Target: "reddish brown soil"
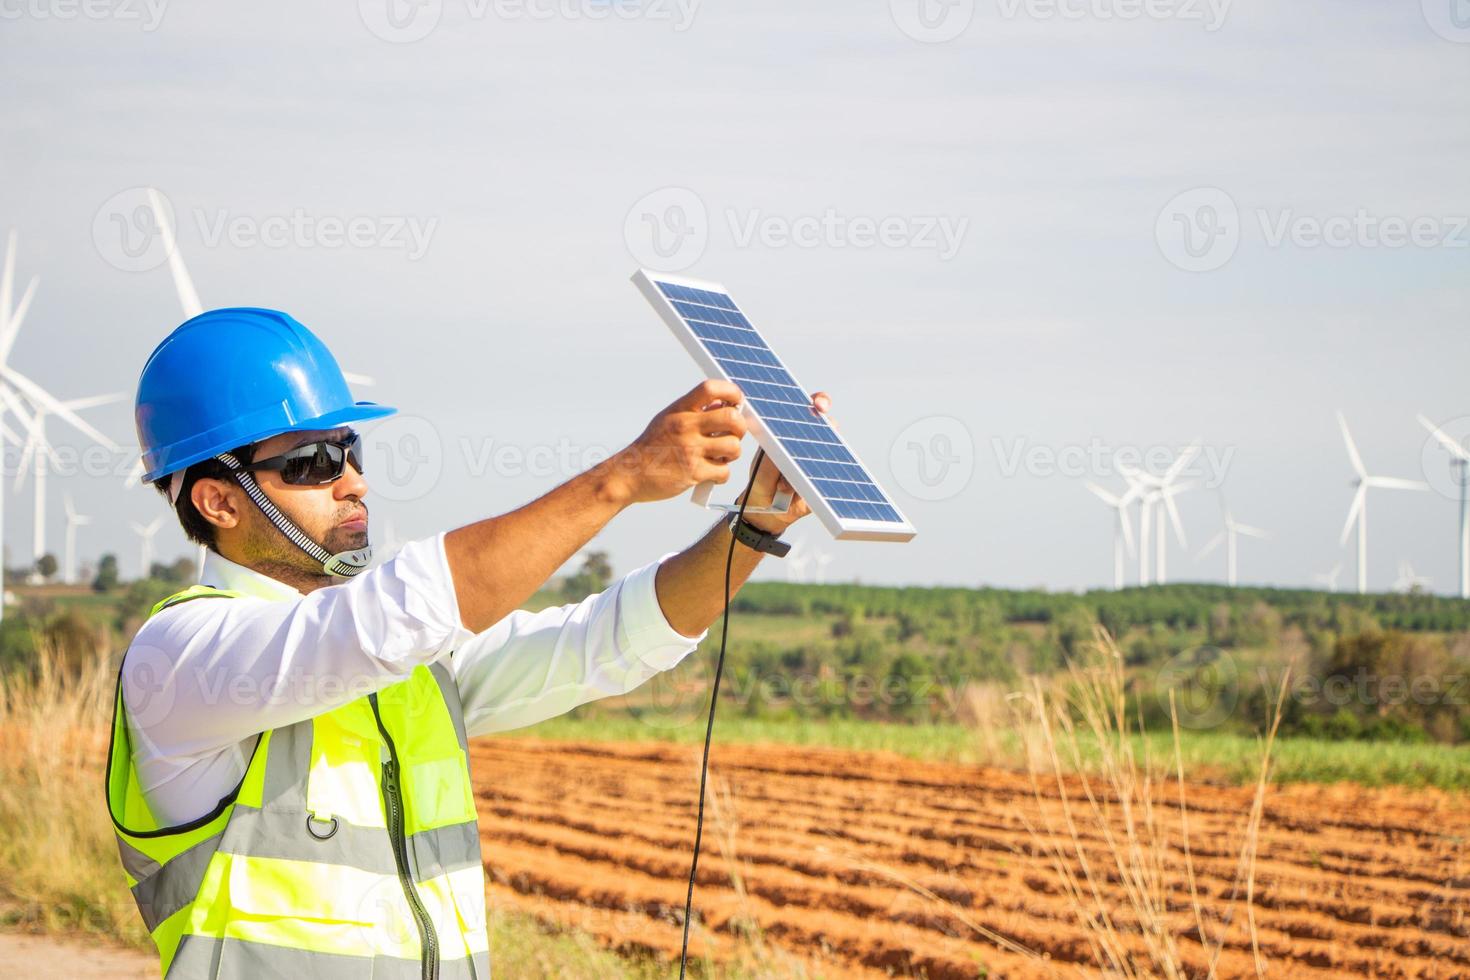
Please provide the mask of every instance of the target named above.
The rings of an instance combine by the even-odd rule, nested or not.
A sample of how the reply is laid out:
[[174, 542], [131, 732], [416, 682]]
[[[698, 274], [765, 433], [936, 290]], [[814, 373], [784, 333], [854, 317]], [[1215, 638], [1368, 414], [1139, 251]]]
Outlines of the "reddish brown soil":
[[[783, 747], [715, 746], [711, 788], [727, 790], [707, 813], [695, 907], [710, 931], [697, 933], [696, 948], [722, 958], [735, 954], [743, 922], [755, 921], [767, 944], [818, 964], [812, 974], [830, 977], [926, 976], [930, 979], [1094, 974], [1095, 953], [1048, 849], [1060, 842], [1067, 867], [1081, 871], [1054, 784], [1039, 804], [1026, 775], [980, 767], [918, 762], [884, 754]], [[1268, 791], [1254, 880], [1256, 940], [1269, 977], [1470, 977], [1470, 798], [1430, 791], [1299, 786]], [[695, 747], [480, 740], [472, 748], [491, 904], [532, 913], [550, 925], [583, 928], [611, 947], [676, 957], [693, 830], [699, 754]], [[1243, 904], [1222, 922], [1233, 893], [1244, 895], [1246, 882], [1237, 872], [1252, 790], [1186, 783], [1195, 882], [1209, 935], [1225, 934], [1219, 976], [1255, 976], [1255, 959]], [[1177, 785], [1159, 788], [1156, 820], [1174, 831], [1163, 848], [1168, 929], [1194, 974], [1205, 966], [1178, 837]], [[1105, 839], [1105, 822], [1095, 819], [1070, 783], [1076, 830], [1093, 865], [1104, 904], [1136, 955], [1145, 947]], [[1155, 972], [1142, 957], [1133, 964], [1141, 976]]]

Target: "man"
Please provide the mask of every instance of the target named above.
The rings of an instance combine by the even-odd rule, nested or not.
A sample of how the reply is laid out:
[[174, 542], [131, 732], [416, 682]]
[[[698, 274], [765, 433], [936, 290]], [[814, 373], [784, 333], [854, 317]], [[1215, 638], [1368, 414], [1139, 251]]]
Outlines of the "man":
[[[725, 483], [746, 429], [736, 385], [705, 381], [661, 411], [627, 449], [517, 510], [408, 544], [389, 561], [370, 567], [367, 488], [354, 424], [395, 410], [352, 398], [332, 354], [309, 330], [283, 312], [224, 308], [185, 322], [156, 348], [141, 373], [135, 412], [147, 479], [167, 497], [189, 537], [209, 549], [197, 585], [158, 604], [131, 644], [121, 664], [106, 792], [129, 885], [170, 977], [489, 977], [480, 839], [467, 767], [466, 738], [528, 725], [597, 698], [625, 693], [688, 655], [722, 611], [731, 535], [739, 532], [729, 579], [737, 590], [781, 532], [810, 511], [798, 495], [786, 513], [749, 515], [743, 528], [723, 519], [691, 547], [643, 567], [583, 602], [531, 613], [516, 609], [624, 507], [673, 497], [704, 481]], [[756, 465], [748, 505], [760, 508], [791, 487], [770, 463]]]

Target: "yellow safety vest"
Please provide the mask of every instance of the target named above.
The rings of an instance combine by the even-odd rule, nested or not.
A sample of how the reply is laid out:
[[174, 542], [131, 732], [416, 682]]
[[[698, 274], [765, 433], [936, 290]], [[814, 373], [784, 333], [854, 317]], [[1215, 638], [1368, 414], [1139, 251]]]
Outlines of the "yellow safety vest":
[[[419, 666], [403, 681], [304, 721], [260, 733], [242, 781], [207, 814], [183, 825], [161, 826], [143, 796], [133, 761], [119, 678], [107, 767], [107, 799], [128, 884], [160, 954], [162, 973], [167, 978], [280, 978], [486, 980], [490, 977], [484, 882], [474, 801], [467, 763], [467, 738], [456, 683], [445, 665]], [[150, 614], [192, 598], [237, 597], [238, 593], [196, 585], [161, 601]]]

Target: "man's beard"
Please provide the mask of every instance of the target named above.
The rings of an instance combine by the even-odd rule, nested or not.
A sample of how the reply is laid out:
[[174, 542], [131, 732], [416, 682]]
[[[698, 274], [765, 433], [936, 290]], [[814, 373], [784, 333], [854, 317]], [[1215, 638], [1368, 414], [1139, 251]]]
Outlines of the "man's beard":
[[[262, 514], [254, 532], [250, 534], [247, 543], [250, 565], [276, 578], [285, 580], [301, 577], [317, 580], [331, 578], [317, 561], [294, 543]], [[368, 529], [357, 531], [335, 526], [322, 538], [302, 527], [311, 539], [320, 543], [324, 549], [333, 554], [365, 548], [369, 543]]]

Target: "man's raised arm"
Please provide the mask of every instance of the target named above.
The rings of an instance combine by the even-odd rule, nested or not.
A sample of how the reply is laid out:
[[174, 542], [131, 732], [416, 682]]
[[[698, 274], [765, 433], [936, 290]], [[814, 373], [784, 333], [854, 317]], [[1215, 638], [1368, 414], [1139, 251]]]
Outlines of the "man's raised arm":
[[445, 534], [444, 546], [463, 625], [474, 633], [487, 629], [523, 603], [628, 504], [671, 498], [704, 481], [727, 482], [730, 463], [739, 456], [746, 423], [736, 410], [742, 396], [734, 383], [708, 379], [659, 413], [635, 441], [619, 453], [517, 510], [462, 527]]

